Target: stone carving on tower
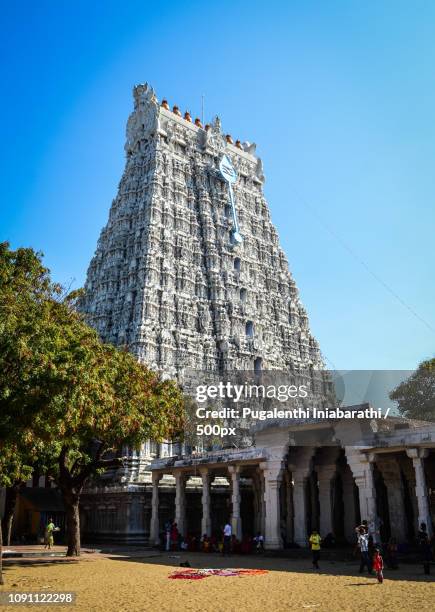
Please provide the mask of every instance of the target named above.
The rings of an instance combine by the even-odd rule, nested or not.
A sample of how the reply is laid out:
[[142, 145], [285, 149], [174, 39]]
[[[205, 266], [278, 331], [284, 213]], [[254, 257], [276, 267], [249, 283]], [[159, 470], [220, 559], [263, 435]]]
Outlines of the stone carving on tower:
[[[152, 88], [147, 84], [134, 87], [134, 109], [128, 120], [125, 150], [126, 164], [117, 195], [111, 206], [108, 223], [101, 233], [95, 255], [88, 269], [84, 309], [104, 340], [119, 345], [127, 345], [140, 361], [181, 382], [186, 370], [207, 370], [216, 372], [232, 370], [253, 370], [256, 363], [263, 369], [323, 368], [318, 344], [309, 331], [307, 314], [301, 303], [263, 193], [264, 176], [262, 163], [253, 144], [236, 142], [223, 134], [219, 117], [203, 129], [198, 119], [193, 123], [188, 114], [183, 119], [176, 106], [172, 112], [164, 100], [160, 105]], [[220, 169], [224, 158], [234, 170], [233, 192], [235, 216], [232, 209], [227, 180]], [[240, 226], [241, 241], [234, 240], [235, 222]]]

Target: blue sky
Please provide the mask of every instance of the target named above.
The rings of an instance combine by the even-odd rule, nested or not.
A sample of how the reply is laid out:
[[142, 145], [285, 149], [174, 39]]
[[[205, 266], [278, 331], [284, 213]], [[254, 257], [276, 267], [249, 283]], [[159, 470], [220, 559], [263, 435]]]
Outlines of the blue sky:
[[206, 119], [219, 114], [225, 131], [242, 140], [256, 141], [268, 177], [265, 190], [279, 235], [328, 366], [343, 369], [412, 369], [423, 359], [434, 356], [435, 332], [434, 234], [435, 150], [435, 4], [429, 1], [321, 1], [218, 2], [74, 1], [2, 2], [2, 34], [1, 158], [2, 186], [0, 239], [8, 239], [13, 247], [30, 246], [42, 251], [56, 281], [81, 287], [87, 268], [123, 171], [125, 123], [132, 106], [131, 89], [135, 83], [149, 81], [159, 95], [198, 115], [204, 93]]

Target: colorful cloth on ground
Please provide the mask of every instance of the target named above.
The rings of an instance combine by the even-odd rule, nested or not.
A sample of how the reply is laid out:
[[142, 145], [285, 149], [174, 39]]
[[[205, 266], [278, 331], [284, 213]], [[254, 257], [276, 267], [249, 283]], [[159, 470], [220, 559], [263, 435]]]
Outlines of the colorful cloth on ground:
[[222, 577], [236, 576], [241, 577], [247, 575], [260, 575], [268, 573], [268, 570], [256, 569], [221, 568], [215, 569], [209, 568], [201, 569], [187, 568], [185, 569], [179, 570], [168, 576], [171, 579], [177, 579], [198, 580], [206, 578], [210, 576], [224, 576]]

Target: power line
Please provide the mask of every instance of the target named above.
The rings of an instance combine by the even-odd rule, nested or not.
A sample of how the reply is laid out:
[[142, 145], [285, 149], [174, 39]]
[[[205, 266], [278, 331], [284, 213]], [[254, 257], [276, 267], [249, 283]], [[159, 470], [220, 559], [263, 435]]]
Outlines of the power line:
[[384, 281], [380, 278], [356, 252], [329, 226], [315, 208], [311, 206], [296, 188], [293, 188], [296, 194], [304, 206], [316, 217], [319, 222], [352, 257], [388, 292], [405, 308], [417, 319], [427, 327], [431, 332], [435, 333], [435, 329], [409, 305]]

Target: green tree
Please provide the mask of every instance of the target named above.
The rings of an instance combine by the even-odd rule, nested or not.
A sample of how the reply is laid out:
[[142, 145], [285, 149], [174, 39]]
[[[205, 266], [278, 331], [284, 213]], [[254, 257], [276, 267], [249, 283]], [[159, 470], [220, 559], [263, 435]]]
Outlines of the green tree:
[[397, 402], [399, 412], [403, 417], [429, 421], [435, 421], [435, 358], [421, 363], [417, 369], [408, 379], [397, 386], [390, 394], [390, 399]]
[[[49, 272], [42, 264], [41, 256], [30, 249], [10, 250], [6, 243], [0, 246], [0, 455], [6, 456], [7, 449], [15, 447], [18, 460], [23, 464], [25, 455], [18, 454], [23, 447], [38, 449], [37, 460], [46, 466], [61, 490], [67, 513], [68, 555], [80, 555], [79, 510], [80, 495], [88, 478], [114, 461], [114, 453], [124, 444], [137, 445], [149, 436], [157, 440], [172, 436], [181, 429], [183, 416], [183, 398], [174, 383], [160, 380], [158, 376], [139, 363], [130, 353], [102, 343], [95, 332], [77, 311], [78, 292], [63, 296], [61, 286], [52, 283]], [[5, 461], [0, 463], [0, 482], [13, 482], [13, 474]]]
[[[32, 469], [26, 462], [32, 443], [31, 425], [33, 416], [45, 406], [52, 391], [52, 381], [46, 387], [42, 382], [44, 367], [44, 360], [41, 339], [48, 334], [41, 334], [42, 321], [46, 320], [45, 304], [50, 300], [58, 298], [61, 292], [60, 287], [50, 282], [48, 270], [42, 265], [39, 255], [30, 249], [10, 250], [8, 243], [0, 243], [0, 487], [11, 487], [18, 481], [29, 477]], [[1, 564], [2, 529], [0, 523], [0, 562]], [[0, 582], [3, 582], [0, 565]]]
[[[85, 353], [76, 364], [77, 372], [67, 374], [76, 380], [64, 397], [57, 398], [53, 406], [54, 420], [48, 424], [49, 435], [56, 431], [57, 441], [48, 446], [48, 453], [53, 459], [50, 473], [61, 490], [67, 514], [68, 555], [80, 555], [79, 502], [83, 487], [91, 476], [121, 460], [115, 453], [125, 444], [136, 447], [147, 438], [161, 440], [166, 437], [174, 437], [182, 427], [183, 401], [181, 393], [172, 382], [160, 380], [157, 375], [138, 362], [131, 354], [97, 342], [86, 344], [82, 340], [81, 346]], [[73, 360], [68, 360], [70, 367]]]

